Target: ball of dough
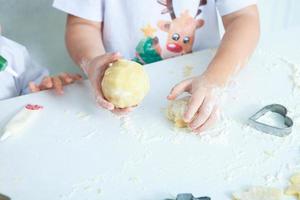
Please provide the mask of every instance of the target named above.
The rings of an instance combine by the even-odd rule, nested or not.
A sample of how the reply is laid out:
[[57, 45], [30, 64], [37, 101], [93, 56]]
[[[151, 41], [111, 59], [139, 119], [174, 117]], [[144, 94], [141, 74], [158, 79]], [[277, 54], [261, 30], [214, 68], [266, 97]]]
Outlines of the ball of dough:
[[121, 59], [115, 62], [107, 69], [105, 73], [101, 84], [103, 93], [106, 99], [118, 108], [125, 108], [138, 105], [143, 99], [149, 91], [149, 79], [142, 65], [135, 62]]
[[190, 98], [191, 97], [187, 96], [176, 100], [170, 101], [169, 105], [168, 105], [166, 114], [168, 119], [172, 121], [176, 127], [180, 128], [184, 128], [187, 127], [187, 123], [183, 120], [184, 113], [186, 112], [188, 102]]

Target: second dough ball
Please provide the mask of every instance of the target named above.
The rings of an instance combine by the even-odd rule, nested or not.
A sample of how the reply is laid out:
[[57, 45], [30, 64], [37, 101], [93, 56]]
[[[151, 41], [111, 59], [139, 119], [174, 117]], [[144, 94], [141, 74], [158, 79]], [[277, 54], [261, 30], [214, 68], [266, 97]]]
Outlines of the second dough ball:
[[122, 59], [115, 62], [107, 69], [105, 73], [101, 84], [103, 93], [106, 99], [118, 108], [125, 108], [135, 106], [139, 104], [147, 94], [149, 90], [149, 79], [142, 65], [132, 61]]
[[172, 121], [176, 127], [181, 128], [183, 128], [187, 127], [187, 123], [183, 120], [184, 113], [186, 112], [188, 102], [190, 98], [191, 97], [187, 96], [185, 97], [171, 101], [170, 102], [167, 108], [166, 114], [168, 119]]

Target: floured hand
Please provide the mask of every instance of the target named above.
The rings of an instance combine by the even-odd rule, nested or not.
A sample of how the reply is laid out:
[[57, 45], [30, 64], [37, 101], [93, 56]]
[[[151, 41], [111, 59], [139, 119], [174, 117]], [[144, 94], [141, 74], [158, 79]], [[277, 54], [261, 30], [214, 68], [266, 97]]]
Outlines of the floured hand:
[[207, 76], [203, 75], [202, 76], [194, 77], [183, 81], [175, 86], [171, 91], [168, 97], [169, 100], [173, 100], [177, 98], [181, 94], [184, 92], [187, 92], [191, 94], [191, 97], [188, 104], [187, 109], [184, 115], [184, 120], [192, 130], [196, 133], [200, 133], [202, 132], [214, 124], [219, 118], [220, 113], [219, 110], [219, 102], [221, 95], [222, 87], [214, 84], [213, 80], [209, 79]]
[[83, 79], [81, 75], [77, 74], [62, 73], [57, 76], [53, 76], [53, 77], [48, 76], [44, 77], [41, 83], [39, 84], [32, 82], [29, 83], [29, 88], [31, 92], [35, 93], [40, 91], [54, 89], [58, 95], [59, 93], [60, 95], [64, 93], [63, 88], [65, 86], [73, 83], [76, 81], [82, 80]]
[[104, 74], [106, 70], [110, 65], [111, 63], [115, 62], [122, 57], [119, 53], [107, 53], [105, 54], [97, 57], [92, 60], [88, 63], [86, 63], [81, 66], [84, 71], [88, 77], [94, 91], [94, 92], [98, 105], [105, 109], [109, 110], [114, 113], [118, 115], [121, 115], [129, 113], [134, 108], [126, 108], [122, 109], [116, 108], [113, 104], [106, 100], [104, 96], [102, 91], [101, 84]]

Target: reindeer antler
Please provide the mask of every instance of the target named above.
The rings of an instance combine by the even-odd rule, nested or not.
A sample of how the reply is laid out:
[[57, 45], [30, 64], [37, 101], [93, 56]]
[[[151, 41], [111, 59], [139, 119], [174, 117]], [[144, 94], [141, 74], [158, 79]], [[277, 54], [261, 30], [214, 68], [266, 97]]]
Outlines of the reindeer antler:
[[195, 14], [195, 18], [201, 14], [202, 12], [202, 7], [207, 4], [207, 0], [200, 0], [199, 3], [199, 4], [196, 15]]
[[176, 17], [173, 6], [173, 0], [157, 0], [158, 3], [166, 7], [164, 10], [162, 10], [161, 14], [164, 14], [169, 13], [171, 17], [172, 20], [176, 19]]

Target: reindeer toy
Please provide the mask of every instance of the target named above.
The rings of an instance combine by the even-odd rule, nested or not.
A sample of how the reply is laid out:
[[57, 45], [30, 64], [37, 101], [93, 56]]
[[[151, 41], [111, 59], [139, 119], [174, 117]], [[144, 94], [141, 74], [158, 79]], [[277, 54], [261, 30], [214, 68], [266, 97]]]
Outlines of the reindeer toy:
[[142, 64], [146, 64], [162, 60], [163, 58], [167, 58], [185, 54], [192, 52], [195, 36], [196, 30], [204, 26], [204, 19], [196, 19], [202, 12], [202, 7], [207, 4], [207, 0], [199, 0], [199, 3], [196, 14], [194, 16], [190, 15], [187, 10], [181, 13], [179, 17], [176, 16], [173, 5], [173, 0], [157, 0], [157, 2], [166, 7], [160, 14], [165, 14], [169, 13], [172, 21], [160, 20], [158, 21], [157, 25], [161, 31], [166, 32], [168, 35], [165, 48], [161, 48], [158, 37], [153, 36], [153, 30], [150, 35], [146, 35], [146, 38], [139, 43], [136, 49], [136, 56], [133, 60]]
[[163, 14], [169, 13], [171, 17], [172, 21], [164, 21], [162, 20], [158, 22], [158, 26], [160, 29], [168, 34], [168, 37], [166, 45], [166, 49], [171, 52], [177, 55], [187, 54], [192, 52], [193, 45], [195, 37], [196, 30], [200, 28], [204, 25], [204, 19], [196, 19], [202, 12], [202, 7], [207, 4], [207, 0], [200, 0], [198, 8], [196, 13], [194, 17], [190, 15], [188, 11], [184, 11], [178, 18], [174, 12], [173, 1], [171, 0], [158, 0], [158, 3], [167, 7], [162, 11], [162, 15]]

